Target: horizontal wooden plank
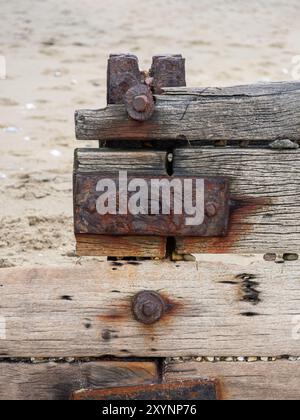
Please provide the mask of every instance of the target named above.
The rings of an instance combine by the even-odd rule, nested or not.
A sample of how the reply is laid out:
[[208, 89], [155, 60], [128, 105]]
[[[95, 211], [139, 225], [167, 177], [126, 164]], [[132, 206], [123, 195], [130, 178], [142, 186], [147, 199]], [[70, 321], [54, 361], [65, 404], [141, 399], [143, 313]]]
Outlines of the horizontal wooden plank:
[[227, 236], [222, 238], [177, 238], [176, 250], [178, 254], [199, 253], [273, 253], [296, 252], [300, 249], [300, 150], [280, 151], [261, 149], [253, 149], [225, 148], [221, 149], [209, 148], [185, 148], [174, 150], [174, 176], [186, 176], [192, 173], [197, 177], [202, 176], [218, 176], [228, 178], [230, 183], [230, 192], [232, 199], [232, 211], [230, 217], [229, 231]]
[[36, 364], [20, 363], [0, 363], [0, 400], [69, 400], [72, 393], [86, 387], [94, 389], [108, 388], [112, 387], [142, 385], [156, 383], [158, 380], [158, 374], [156, 364], [152, 362], [124, 362], [104, 361], [102, 362], [95, 362], [55, 363], [55, 362]]
[[203, 363], [192, 361], [188, 361], [183, 363], [171, 362], [166, 365], [164, 378], [168, 382], [198, 378], [217, 378], [219, 383], [220, 398], [224, 400], [299, 400], [300, 396], [300, 362], [281, 361], [271, 362], [240, 363], [234, 362]]
[[150, 236], [112, 236], [102, 235], [80, 234], [76, 234], [76, 253], [80, 256], [105, 256], [118, 257], [122, 258], [127, 257], [156, 258], [162, 259], [166, 257], [167, 247], [167, 238], [156, 236], [148, 237]]
[[166, 89], [164, 94], [156, 97], [155, 113], [150, 120], [142, 123], [129, 119], [124, 105], [110, 105], [106, 108], [101, 110], [77, 110], [75, 117], [77, 140], [170, 140], [184, 139], [188, 141], [213, 140], [270, 141], [287, 138], [291, 140], [300, 140], [300, 82], [283, 82], [223, 88], [208, 88], [196, 89], [180, 88]]
[[146, 150], [148, 151], [136, 150], [129, 151], [123, 150], [99, 149], [91, 149], [81, 148], [75, 150], [75, 160], [74, 169], [76, 173], [81, 174], [92, 173], [100, 171], [103, 174], [107, 173], [116, 175], [121, 171], [128, 171], [129, 175], [141, 174], [146, 175], [153, 175], [153, 173], [163, 176], [167, 174], [167, 153], [164, 151], [158, 151]]
[[[300, 261], [278, 264], [262, 260], [248, 265], [235, 263], [230, 255], [227, 261], [177, 263], [153, 261], [137, 262], [100, 262], [92, 265], [67, 268], [44, 267], [36, 268], [13, 268], [0, 270], [0, 315], [5, 324], [5, 339], [0, 341], [0, 357], [82, 357], [112, 355], [118, 356], [157, 357], [206, 355], [213, 356], [238, 356], [242, 355], [275, 356], [286, 354], [300, 355], [300, 341], [298, 337], [300, 290]], [[158, 291], [166, 303], [165, 315], [154, 325], [146, 325], [137, 321], [133, 315], [132, 308], [133, 297], [142, 290]]]
[[[131, 151], [103, 149], [77, 149], [75, 152], [74, 169], [74, 174], [85, 174], [99, 172], [114, 175], [118, 174], [120, 170], [127, 171], [130, 173], [148, 175], [153, 173], [163, 176], [167, 174], [167, 153], [159, 151]], [[126, 236], [90, 235], [76, 234], [76, 251], [79, 256], [100, 256], [123, 257], [164, 258], [166, 254], [166, 247], [167, 239], [163, 237], [137, 236], [130, 237]]]
[[179, 381], [172, 383], [156, 384], [128, 387], [120, 387], [111, 389], [99, 390], [81, 390], [73, 394], [73, 400], [88, 400], [92, 401], [109, 400], [141, 400], [145, 401], [158, 400], [162, 401], [164, 400], [187, 401], [191, 400], [206, 401], [214, 401], [218, 399], [216, 384], [212, 381], [202, 380], [195, 380], [193, 381]]

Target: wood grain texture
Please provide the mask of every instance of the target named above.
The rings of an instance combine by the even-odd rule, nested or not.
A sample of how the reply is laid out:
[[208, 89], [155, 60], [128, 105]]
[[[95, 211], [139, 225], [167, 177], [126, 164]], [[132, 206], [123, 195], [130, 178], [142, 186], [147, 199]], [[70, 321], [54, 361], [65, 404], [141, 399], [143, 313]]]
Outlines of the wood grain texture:
[[163, 151], [153, 151], [149, 150], [145, 151], [138, 150], [134, 151], [123, 150], [99, 149], [89, 149], [81, 148], [75, 150], [75, 159], [74, 172], [80, 174], [93, 173], [99, 171], [104, 174], [118, 175], [119, 171], [128, 171], [129, 174], [136, 175], [136, 174], [151, 175], [155, 174], [163, 176], [167, 174], [167, 153]]
[[184, 149], [176, 149], [174, 153], [174, 175], [186, 176], [192, 174], [196, 176], [216, 176], [227, 177], [230, 181], [230, 192], [233, 204], [228, 235], [223, 238], [202, 239], [190, 238], [177, 238], [176, 250], [178, 254], [199, 253], [265, 253], [272, 252], [276, 253], [293, 252], [297, 253], [300, 249], [300, 150], [277, 151], [262, 149], [251, 149], [225, 148], [221, 149], [209, 148], [186, 148]]
[[72, 393], [86, 387], [94, 389], [108, 388], [120, 386], [130, 386], [156, 383], [158, 380], [157, 368], [154, 362], [98, 362], [54, 363], [31, 364], [23, 363], [0, 363], [0, 400], [69, 400]]
[[218, 379], [221, 398], [225, 400], [299, 400], [300, 396], [300, 362], [279, 361], [273, 362], [240, 363], [234, 362], [225, 363], [220, 362], [214, 363], [201, 363], [193, 361], [188, 361], [183, 363], [179, 363], [173, 362], [166, 365], [164, 378], [168, 382], [172, 382], [178, 380], [182, 380], [203, 378]]
[[123, 400], [162, 401], [168, 400], [183, 401], [189, 401], [193, 400], [202, 401], [214, 401], [218, 399], [216, 384], [212, 381], [200, 380], [194, 381], [179, 381], [172, 383], [155, 384], [129, 387], [120, 387], [111, 389], [97, 390], [81, 390], [73, 394], [72, 400], [97, 401], [104, 400], [108, 401], [115, 400]]
[[[103, 174], [109, 174], [115, 177], [122, 170], [135, 175], [153, 175], [153, 174], [165, 176], [167, 173], [166, 167], [167, 163], [167, 153], [159, 151], [123, 151], [104, 149], [77, 149], [75, 152], [74, 169], [74, 180], [77, 174], [85, 174], [94, 173], [99, 171]], [[167, 243], [167, 239], [163, 237], [138, 236], [120, 236], [116, 237], [104, 235], [94, 235], [76, 234], [76, 251], [79, 256], [96, 256], [129, 257], [164, 258], [166, 254]]]
[[76, 134], [77, 140], [175, 140], [184, 138], [189, 141], [209, 140], [213, 141], [224, 140], [263, 141], [270, 141], [287, 138], [291, 140], [300, 140], [300, 82], [282, 82], [224, 88], [208, 88], [196, 89], [180, 88], [166, 89], [164, 94], [156, 97], [155, 113], [149, 121], [142, 123], [134, 121], [129, 118], [124, 105], [110, 105], [106, 108], [101, 110], [80, 110], [75, 113]]
[[[286, 354], [300, 355], [300, 345], [298, 329], [300, 294], [300, 261], [281, 264], [263, 261], [247, 265], [236, 264], [229, 258], [227, 262], [187, 263], [151, 262], [100, 262], [94, 266], [63, 268], [48, 267], [0, 269], [0, 315], [6, 319], [6, 340], [0, 340], [0, 357], [82, 357], [112, 355], [124, 357], [159, 357], [207, 355], [212, 356], [238, 356], [242, 355], [275, 356]], [[152, 290], [160, 293], [167, 303], [167, 311], [161, 320], [153, 325], [144, 325], [135, 320], [132, 313], [132, 299], [141, 290]]]
[[102, 235], [80, 234], [76, 234], [76, 254], [80, 256], [107, 256], [123, 258], [128, 257], [155, 258], [162, 259], [166, 257], [167, 247], [167, 238], [156, 236], [148, 237], [150, 236], [110, 236]]

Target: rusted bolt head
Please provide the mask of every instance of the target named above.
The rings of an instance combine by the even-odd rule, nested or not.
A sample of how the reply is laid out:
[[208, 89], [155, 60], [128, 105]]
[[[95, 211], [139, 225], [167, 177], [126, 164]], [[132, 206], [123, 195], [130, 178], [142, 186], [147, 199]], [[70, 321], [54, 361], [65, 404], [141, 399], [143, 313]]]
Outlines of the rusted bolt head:
[[164, 314], [165, 308], [165, 304], [163, 298], [157, 293], [153, 291], [142, 291], [135, 296], [133, 300], [132, 307], [133, 313], [137, 321], [148, 325], [153, 324], [160, 320]]
[[217, 213], [217, 208], [215, 204], [211, 202], [209, 203], [207, 203], [205, 207], [205, 212], [208, 217], [214, 217]]
[[154, 112], [155, 108], [154, 99], [150, 88], [144, 84], [137, 84], [131, 88], [127, 91], [124, 97], [124, 102], [129, 116], [134, 120], [142, 122], [149, 120], [152, 116]]
[[133, 105], [134, 109], [138, 112], [144, 112], [149, 104], [149, 101], [146, 95], [139, 95], [141, 96], [136, 96], [133, 101]]

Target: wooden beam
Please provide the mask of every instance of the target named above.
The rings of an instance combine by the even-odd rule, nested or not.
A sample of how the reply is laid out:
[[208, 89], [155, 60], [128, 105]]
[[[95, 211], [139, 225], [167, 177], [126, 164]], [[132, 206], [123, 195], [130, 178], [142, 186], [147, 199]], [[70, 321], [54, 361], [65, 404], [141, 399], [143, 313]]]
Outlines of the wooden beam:
[[167, 152], [163, 151], [146, 150], [125, 150], [97, 149], [91, 149], [81, 148], [75, 150], [75, 157], [74, 172], [77, 174], [83, 174], [101, 171], [101, 173], [112, 174], [116, 175], [121, 171], [128, 171], [130, 175], [140, 174], [145, 175], [151, 175], [155, 174], [163, 176], [167, 175]]
[[81, 390], [73, 394], [72, 400], [98, 401], [103, 400], [109, 401], [112, 400], [141, 400], [145, 401], [160, 400], [172, 400], [187, 401], [191, 400], [206, 401], [214, 401], [218, 399], [217, 388], [216, 384], [212, 381], [202, 380], [196, 380], [194, 381], [180, 381], [172, 383], [155, 384], [129, 387], [120, 387], [102, 390]]
[[280, 151], [261, 149], [253, 149], [225, 148], [221, 149], [209, 148], [184, 148], [174, 150], [174, 176], [188, 176], [192, 173], [195, 177], [210, 176], [228, 178], [230, 183], [230, 194], [232, 198], [232, 210], [228, 235], [222, 238], [176, 238], [176, 250], [177, 254], [202, 253], [273, 253], [298, 252], [300, 248], [300, 225], [299, 221], [300, 209], [300, 150]]
[[94, 389], [110, 388], [120, 386], [132, 386], [150, 384], [158, 382], [158, 374], [156, 364], [152, 362], [120, 362], [105, 361], [101, 362], [78, 362], [70, 363], [62, 362], [58, 363], [54, 362], [37, 364], [21, 363], [0, 363], [0, 400], [70, 400], [72, 393], [86, 387]]
[[152, 258], [157, 258], [162, 259], [166, 257], [167, 249], [167, 240], [165, 237], [153, 236], [112, 236], [102, 235], [80, 234], [76, 234], [76, 254], [80, 256], [108, 256], [122, 258], [129, 257]]
[[280, 139], [300, 140], [300, 82], [282, 82], [224, 88], [210, 88], [196, 89], [180, 88], [166, 89], [164, 94], [156, 97], [156, 107], [154, 115], [149, 121], [141, 123], [129, 118], [124, 105], [110, 105], [106, 108], [101, 110], [80, 110], [75, 113], [76, 134], [77, 140], [144, 140], [178, 140], [197, 141], [206, 140], [217, 141], [221, 140], [258, 141], [264, 141], [268, 142]]
[[166, 363], [164, 379], [168, 382], [172, 382], [180, 379], [181, 380], [204, 378], [217, 378], [219, 383], [220, 398], [224, 400], [299, 400], [300, 396], [300, 362], [281, 361], [271, 362], [256, 362], [252, 363], [224, 362], [211, 363], [191, 361], [187, 361], [183, 363], [174, 362]]
[[[94, 265], [65, 268], [48, 267], [0, 269], [0, 316], [5, 322], [5, 339], [0, 340], [0, 357], [84, 357], [109, 355], [125, 357], [159, 357], [208, 355], [213, 356], [238, 356], [242, 355], [275, 356], [286, 354], [300, 355], [300, 343], [298, 335], [300, 291], [300, 261], [278, 264], [262, 260], [248, 265], [236, 263], [229, 256], [226, 262], [217, 261], [198, 263], [140, 262], [100, 262]], [[162, 319], [153, 325], [142, 324], [135, 319], [132, 312], [133, 297], [142, 290], [150, 290], [158, 292], [166, 302], [166, 310]]]

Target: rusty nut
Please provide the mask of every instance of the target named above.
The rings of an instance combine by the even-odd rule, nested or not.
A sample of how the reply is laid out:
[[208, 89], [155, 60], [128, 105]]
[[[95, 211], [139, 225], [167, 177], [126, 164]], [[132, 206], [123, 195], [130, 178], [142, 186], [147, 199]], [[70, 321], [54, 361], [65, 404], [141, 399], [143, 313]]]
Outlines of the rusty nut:
[[163, 298], [157, 293], [153, 291], [143, 291], [134, 296], [132, 304], [132, 309], [135, 319], [140, 322], [144, 324], [149, 325], [153, 324], [157, 322], [161, 319], [164, 314], [165, 310], [165, 304]]
[[134, 86], [127, 91], [124, 97], [124, 101], [127, 112], [130, 117], [134, 120], [142, 122], [149, 120], [152, 116], [154, 112], [155, 108], [154, 99], [150, 88], [144, 84], [139, 84]]
[[206, 204], [205, 208], [205, 212], [208, 217], [212, 217], [216, 216], [217, 212], [218, 212], [217, 208], [215, 204], [211, 202], [210, 202]]
[[134, 109], [138, 112], [145, 112], [147, 108], [148, 104], [149, 106], [149, 101], [146, 95], [137, 95], [133, 100], [133, 105]]

